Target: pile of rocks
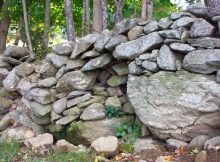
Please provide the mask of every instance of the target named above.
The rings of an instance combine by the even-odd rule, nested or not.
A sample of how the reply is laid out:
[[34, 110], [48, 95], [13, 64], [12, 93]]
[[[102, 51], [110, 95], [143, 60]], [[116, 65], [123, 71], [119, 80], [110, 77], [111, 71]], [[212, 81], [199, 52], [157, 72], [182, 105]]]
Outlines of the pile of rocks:
[[[7, 76], [3, 82], [4, 87], [11, 92], [17, 91], [23, 96], [22, 100], [29, 109], [32, 120], [39, 125], [43, 126], [58, 138], [64, 137], [75, 144], [89, 144], [94, 140], [100, 137], [114, 134], [115, 125], [121, 123], [132, 124], [135, 120], [135, 113], [144, 125], [148, 127], [153, 134], [163, 140], [174, 138], [185, 141], [189, 141], [194, 137], [201, 134], [209, 136], [217, 136], [220, 132], [219, 108], [220, 102], [220, 73], [219, 69], [220, 61], [220, 26], [220, 17], [216, 15], [210, 17], [208, 10], [199, 10], [195, 6], [184, 12], [171, 14], [171, 17], [162, 19], [158, 22], [154, 21], [146, 21], [139, 19], [126, 19], [116, 25], [112, 32], [105, 31], [101, 34], [90, 34], [78, 40], [75, 44], [69, 42], [58, 44], [54, 47], [53, 52], [48, 54], [40, 63], [32, 64], [25, 62], [15, 67]], [[120, 118], [106, 118], [105, 110], [112, 107], [119, 109], [126, 114]]]

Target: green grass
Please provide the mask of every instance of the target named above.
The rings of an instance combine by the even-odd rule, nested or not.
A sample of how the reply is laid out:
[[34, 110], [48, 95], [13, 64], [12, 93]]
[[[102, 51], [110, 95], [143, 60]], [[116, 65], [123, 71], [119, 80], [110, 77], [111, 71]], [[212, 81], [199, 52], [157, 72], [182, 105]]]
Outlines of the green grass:
[[29, 162], [94, 162], [95, 156], [95, 154], [91, 152], [81, 153], [74, 153], [70, 152], [66, 153], [57, 153], [51, 150], [45, 155], [43, 156], [38, 153], [32, 152], [31, 150], [20, 146], [19, 142], [15, 140], [1, 141], [0, 139], [0, 162], [12, 162], [16, 161]]

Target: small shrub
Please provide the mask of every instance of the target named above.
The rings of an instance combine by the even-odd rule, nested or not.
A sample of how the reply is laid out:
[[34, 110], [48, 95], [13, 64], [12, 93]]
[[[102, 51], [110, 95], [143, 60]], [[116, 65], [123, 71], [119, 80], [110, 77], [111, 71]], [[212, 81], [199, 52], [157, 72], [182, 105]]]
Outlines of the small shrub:
[[123, 112], [117, 108], [112, 106], [107, 106], [105, 109], [105, 113], [108, 118], [116, 117], [120, 117], [120, 116], [124, 115], [124, 112]]

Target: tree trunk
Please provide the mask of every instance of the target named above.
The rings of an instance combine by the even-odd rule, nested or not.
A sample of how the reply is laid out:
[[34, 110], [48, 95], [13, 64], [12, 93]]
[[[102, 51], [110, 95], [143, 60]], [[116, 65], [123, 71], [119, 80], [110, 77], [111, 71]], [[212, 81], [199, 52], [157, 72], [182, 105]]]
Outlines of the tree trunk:
[[7, 37], [10, 24], [10, 18], [7, 16], [3, 17], [0, 21], [0, 53], [3, 53], [5, 51], [6, 47]]
[[45, 16], [44, 31], [44, 45], [47, 50], [48, 48], [49, 40], [49, 36], [50, 22], [50, 0], [45, 0]]
[[102, 24], [102, 30], [108, 29], [107, 28], [107, 9], [106, 4], [107, 6], [106, 0], [102, 0], [102, 14], [103, 18], [102, 21], [103, 19]]
[[102, 4], [102, 0], [93, 0], [93, 33], [101, 33], [103, 28], [102, 23], [103, 25], [103, 19]]
[[68, 41], [74, 42], [76, 41], [75, 38], [74, 23], [73, 19], [72, 6], [72, 1], [70, 0], [64, 0], [64, 6], [66, 18], [67, 31], [67, 35]]
[[26, 4], [26, 0], [22, 0], [23, 12], [24, 19], [25, 29], [27, 39], [28, 43], [28, 46], [31, 53], [31, 57], [34, 58], [35, 56], [35, 54], [34, 54], [31, 40], [29, 27], [28, 24], [27, 10], [26, 6], [27, 8]]
[[14, 43], [14, 45], [18, 45], [20, 38], [21, 33], [20, 35], [23, 25], [23, 18], [20, 18], [20, 20], [18, 24], [18, 27], [16, 31], [16, 37]]
[[124, 4], [124, 0], [115, 0], [114, 3], [115, 1], [116, 9], [115, 20], [115, 24], [121, 21], [122, 21], [123, 17], [122, 15], [122, 11]]
[[220, 0], [206, 0], [204, 1], [206, 6], [207, 6], [210, 11], [218, 11], [219, 13], [220, 9]]
[[86, 34], [89, 34], [90, 32], [90, 11], [89, 7], [90, 1], [88, 0], [84, 0], [86, 1], [85, 6], [85, 11], [86, 25], [87, 29], [86, 27], [87, 31], [86, 29]]
[[141, 18], [142, 18], [147, 20], [152, 19], [153, 9], [153, 4], [152, 0], [142, 0], [142, 7]]
[[85, 34], [85, 29], [86, 31], [85, 27], [86, 29], [85, 23], [86, 25], [85, 21], [86, 17], [85, 11], [86, 5], [86, 0], [83, 0], [83, 8], [82, 21], [82, 28], [81, 32], [82, 30], [82, 35], [80, 36], [84, 36]]

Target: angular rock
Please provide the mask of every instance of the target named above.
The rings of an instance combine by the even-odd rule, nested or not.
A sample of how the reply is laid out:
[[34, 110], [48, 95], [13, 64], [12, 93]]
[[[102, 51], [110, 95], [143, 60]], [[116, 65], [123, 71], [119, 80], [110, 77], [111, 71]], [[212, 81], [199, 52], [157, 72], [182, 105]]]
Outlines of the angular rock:
[[56, 75], [57, 71], [57, 69], [53, 66], [54, 65], [49, 62], [44, 60], [41, 64], [40, 69], [40, 73], [42, 78], [54, 77]]
[[58, 114], [52, 110], [50, 115], [51, 117], [51, 122], [52, 122], [59, 119], [63, 117], [62, 115]]
[[132, 62], [128, 65], [129, 73], [135, 75], [139, 75], [143, 72], [143, 68], [142, 67], [137, 65], [134, 60], [133, 62]]
[[198, 50], [188, 53], [185, 57], [183, 61], [183, 66], [186, 70], [197, 73], [205, 74], [209, 74], [218, 70], [219, 69], [220, 61], [220, 49], [209, 49], [205, 50]]
[[68, 109], [63, 112], [63, 115], [68, 115], [66, 116], [71, 115], [76, 116], [80, 116], [80, 114], [81, 114], [83, 110], [78, 108], [79, 107], [73, 107], [69, 109]]
[[148, 34], [153, 32], [159, 30], [159, 27], [157, 21], [152, 21], [148, 23], [144, 26], [144, 33]]
[[135, 114], [134, 110], [130, 102], [126, 102], [123, 106], [122, 111], [127, 114]]
[[106, 137], [101, 137], [97, 139], [92, 142], [91, 147], [99, 154], [107, 154], [105, 155], [110, 156], [112, 157], [118, 154], [119, 152], [119, 143], [118, 139], [114, 136], [108, 136]]
[[218, 70], [216, 76], [216, 82], [220, 83], [220, 70]]
[[93, 58], [101, 55], [100, 54], [100, 53], [95, 50], [90, 50], [92, 51], [84, 52], [86, 53], [82, 54], [81, 59]]
[[105, 46], [111, 38], [111, 37], [107, 35], [104, 35], [102, 36], [96, 41], [94, 45], [94, 49], [98, 51], [98, 52], [102, 52], [105, 51]]
[[66, 72], [66, 66], [62, 66], [58, 71], [55, 76], [55, 77], [57, 80], [61, 78]]
[[33, 88], [32, 90], [31, 88], [30, 94], [33, 99], [37, 102], [41, 104], [46, 104], [51, 103], [51, 95], [49, 91], [45, 89], [39, 88]]
[[134, 148], [136, 153], [142, 153], [140, 152], [146, 148], [155, 148], [163, 144], [159, 142], [155, 140], [154, 140], [151, 138], [144, 138], [142, 139], [137, 139], [135, 143], [134, 144]]
[[75, 98], [67, 101], [67, 108], [69, 108], [74, 106], [80, 103], [82, 103], [91, 99], [92, 95], [91, 97], [91, 94], [85, 94], [85, 95], [78, 97]]
[[121, 87], [109, 87], [107, 88], [106, 89], [106, 90], [109, 96], [122, 96], [123, 94], [123, 93], [120, 88]]
[[19, 66], [15, 67], [16, 74], [19, 76], [23, 77], [29, 75], [35, 71], [35, 70], [34, 66], [30, 64], [25, 62], [25, 63], [20, 64]]
[[128, 70], [128, 65], [125, 63], [119, 63], [121, 64], [116, 64], [113, 66], [112, 67], [113, 70], [119, 75], [125, 75], [129, 73]]
[[122, 35], [116, 35], [112, 37], [105, 46], [106, 49], [112, 52], [114, 51], [116, 46], [122, 43], [124, 43], [128, 41], [128, 38], [126, 36]]
[[53, 144], [54, 140], [52, 135], [48, 133], [45, 133], [29, 139], [26, 139], [24, 142], [25, 146], [34, 148], [45, 147], [51, 146]]
[[156, 62], [157, 60], [157, 58], [159, 54], [159, 50], [153, 50], [152, 53], [148, 53], [140, 55], [139, 58], [141, 60], [146, 60]]
[[191, 150], [196, 150], [194, 149], [202, 150], [204, 148], [204, 144], [205, 142], [209, 137], [204, 135], [200, 135], [194, 138], [193, 139], [189, 144], [188, 149]]
[[69, 57], [63, 55], [59, 55], [52, 53], [48, 54], [47, 53], [46, 60], [47, 60], [51, 62], [56, 68], [59, 68], [63, 66], [64, 65], [66, 65], [69, 59]]
[[53, 86], [56, 85], [57, 81], [58, 80], [54, 77], [50, 77], [50, 78], [43, 79], [38, 82], [38, 87], [41, 87], [48, 88]]
[[107, 84], [112, 87], [114, 87], [128, 83], [127, 82], [127, 75], [120, 76], [116, 75], [111, 76], [108, 80], [107, 83]]
[[213, 149], [215, 145], [216, 146], [219, 146], [220, 144], [220, 136], [216, 136], [216, 137], [211, 138], [205, 141], [204, 145], [204, 149]]
[[173, 21], [168, 19], [169, 18], [164, 18], [160, 19], [160, 21], [158, 22], [158, 26], [162, 29], [164, 30], [167, 29], [172, 25]]
[[30, 53], [30, 52], [27, 48], [23, 47], [16, 46], [10, 45], [9, 45], [4, 52], [3, 55], [7, 57], [15, 57], [19, 58], [24, 56], [28, 56]]
[[131, 29], [128, 33], [128, 39], [131, 40], [137, 39], [142, 33], [143, 33], [144, 29], [142, 26], [135, 26], [135, 27]]
[[78, 68], [81, 68], [85, 63], [85, 61], [81, 60], [69, 60], [67, 63], [65, 70], [65, 71], [69, 72], [67, 71], [72, 71]]
[[94, 83], [95, 80], [97, 76], [97, 72], [90, 72], [84, 73], [80, 71], [72, 71], [74, 72], [69, 72], [65, 74], [59, 79], [57, 83], [56, 88], [59, 92], [65, 92], [65, 91], [69, 92], [75, 90], [89, 90]]
[[178, 140], [170, 138], [171, 139], [166, 140], [167, 147], [171, 150], [175, 150], [180, 148], [181, 147], [187, 147], [188, 145], [188, 143]]
[[58, 140], [56, 144], [54, 149], [55, 149], [56, 152], [75, 152], [77, 150], [77, 146], [74, 146], [74, 145], [70, 143], [65, 140], [61, 139], [63, 140]]
[[17, 66], [18, 65], [22, 64], [22, 62], [18, 60], [11, 57], [2, 57], [2, 60], [11, 65]]
[[171, 44], [170, 45], [171, 49], [177, 51], [184, 53], [193, 52], [191, 51], [197, 50], [195, 48], [187, 44], [177, 43], [173, 43]]
[[159, 31], [159, 34], [163, 37], [173, 39], [180, 39], [181, 36], [179, 31], [177, 30], [162, 30], [164, 31]]
[[122, 108], [119, 98], [116, 96], [112, 96], [114, 97], [110, 97], [106, 99], [105, 104], [106, 107]]
[[20, 79], [17, 75], [15, 69], [13, 69], [3, 81], [4, 88], [9, 91], [16, 91], [17, 84], [19, 83]]
[[53, 49], [54, 52], [60, 55], [65, 55], [69, 56], [72, 52], [74, 48], [75, 44], [72, 42], [61, 42], [63, 43], [56, 44]]
[[92, 104], [93, 103], [104, 103], [105, 97], [101, 96], [92, 96], [92, 99], [82, 103], [78, 104], [77, 107], [80, 108], [86, 107]]
[[206, 75], [191, 73], [184, 71], [175, 72], [177, 73], [161, 71], [149, 77], [144, 76], [138, 77], [129, 75], [127, 86], [127, 95], [137, 115], [144, 124], [150, 129], [153, 134], [162, 139], [174, 138], [185, 141], [188, 141], [199, 135], [215, 136], [219, 134], [220, 130], [218, 126], [220, 123], [218, 103], [214, 102], [219, 100], [220, 93], [220, 88], [219, 84], [215, 82], [215, 75]]
[[86, 91], [74, 91], [70, 93], [69, 93], [67, 97], [68, 99], [77, 97], [82, 96], [91, 92]]
[[120, 59], [133, 59], [136, 57], [137, 57], [144, 52], [150, 50], [159, 46], [163, 41], [163, 40], [159, 35], [157, 32], [155, 32], [139, 38], [135, 40], [125, 43], [118, 45], [115, 50], [113, 54], [115, 58]]
[[158, 72], [159, 70], [159, 68], [156, 62], [147, 61], [147, 60], [143, 62], [142, 65], [143, 68], [152, 72]]
[[79, 39], [79, 42], [78, 40], [73, 51], [71, 55], [71, 58], [74, 59], [79, 55], [84, 52], [86, 51], [99, 39], [100, 35], [101, 34], [90, 34], [88, 35], [83, 37]]
[[67, 99], [65, 98], [61, 98], [63, 99], [57, 100], [57, 101], [53, 103], [53, 111], [59, 114], [63, 112], [67, 107]]
[[10, 72], [8, 72], [10, 71], [5, 68], [0, 68], [0, 83], [1, 81], [0, 85], [3, 86], [1, 85], [2, 83], [2, 82], [7, 76]]
[[105, 118], [104, 107], [105, 106], [99, 103], [94, 103], [92, 104], [84, 110], [80, 117], [80, 119], [85, 120], [97, 120]]
[[195, 20], [194, 18], [188, 17], [184, 16], [186, 17], [183, 17], [175, 21], [171, 27], [172, 28], [187, 27], [191, 27], [191, 26]]
[[6, 98], [0, 97], [0, 114], [2, 112], [3, 113], [12, 106], [13, 102], [12, 100]]
[[7, 62], [3, 61], [3, 58], [5, 57], [0, 56], [0, 66], [1, 68], [5, 68], [9, 70], [11, 69], [11, 67]]
[[94, 70], [100, 68], [101, 68], [107, 65], [111, 62], [112, 58], [112, 57], [111, 55], [107, 53], [108, 54], [104, 54], [98, 57], [91, 60], [84, 65], [81, 70], [83, 71], [87, 71]]
[[205, 37], [201, 37], [203, 38], [192, 39], [188, 39], [187, 42], [192, 46], [200, 47], [209, 48], [220, 48], [220, 40], [219, 38]]
[[205, 20], [206, 19], [198, 18], [200, 19], [196, 19], [193, 24], [190, 30], [190, 36], [193, 38], [204, 37], [208, 37], [213, 35], [215, 30], [215, 27]]
[[67, 115], [69, 116], [66, 116], [56, 121], [56, 124], [62, 125], [66, 125], [72, 122], [78, 118], [78, 116], [71, 115]]
[[13, 122], [11, 118], [7, 115], [5, 115], [0, 121], [0, 131], [4, 131], [6, 129], [11, 125], [13, 124]]

